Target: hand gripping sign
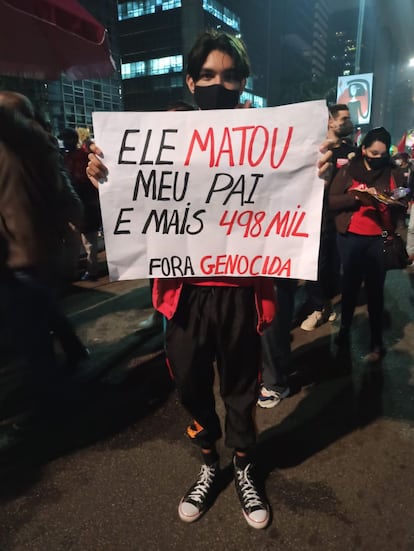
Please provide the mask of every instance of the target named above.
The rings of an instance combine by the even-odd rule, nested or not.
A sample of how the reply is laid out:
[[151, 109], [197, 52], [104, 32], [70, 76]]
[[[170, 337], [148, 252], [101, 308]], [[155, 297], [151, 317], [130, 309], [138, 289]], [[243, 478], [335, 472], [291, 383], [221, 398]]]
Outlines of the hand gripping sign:
[[216, 111], [93, 113], [96, 144], [104, 151], [104, 162], [109, 172], [107, 180], [100, 187], [106, 250], [111, 280], [162, 277], [250, 277], [259, 276], [316, 279], [324, 182], [317, 177], [319, 146], [326, 134], [328, 115], [325, 101], [313, 101], [274, 108], [221, 110]]

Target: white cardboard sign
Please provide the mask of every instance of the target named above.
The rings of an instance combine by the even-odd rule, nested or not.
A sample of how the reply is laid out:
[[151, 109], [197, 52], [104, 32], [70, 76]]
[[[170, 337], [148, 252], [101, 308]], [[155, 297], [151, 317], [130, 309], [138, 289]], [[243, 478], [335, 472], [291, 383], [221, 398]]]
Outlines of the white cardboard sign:
[[93, 117], [95, 140], [104, 153], [103, 161], [108, 169], [108, 179], [99, 186], [108, 266], [111, 280], [162, 277], [272, 276], [316, 280], [323, 192], [323, 181], [316, 176], [319, 147], [326, 135], [328, 114], [325, 101], [313, 101], [272, 108], [177, 112], [126, 112], [118, 113], [94, 112]]

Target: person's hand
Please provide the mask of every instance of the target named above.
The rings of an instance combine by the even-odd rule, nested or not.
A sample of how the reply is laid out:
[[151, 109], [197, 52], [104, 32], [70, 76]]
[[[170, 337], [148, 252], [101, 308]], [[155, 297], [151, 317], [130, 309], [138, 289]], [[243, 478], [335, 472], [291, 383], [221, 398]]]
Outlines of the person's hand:
[[375, 200], [374, 197], [377, 193], [375, 188], [371, 187], [372, 188], [368, 188], [363, 184], [348, 190], [348, 193], [354, 195], [354, 198], [359, 201], [362, 205], [367, 206], [371, 206], [375, 204]]
[[247, 100], [242, 104], [239, 103], [236, 107], [237, 108], [250, 108], [252, 107], [252, 103], [251, 100]]
[[323, 179], [329, 180], [332, 174], [333, 167], [332, 158], [332, 153], [331, 148], [334, 142], [331, 140], [326, 140], [320, 145], [319, 150], [322, 154], [318, 161], [317, 168], [318, 166], [318, 176]]
[[95, 143], [90, 145], [90, 152], [88, 156], [89, 161], [87, 166], [86, 171], [87, 176], [93, 185], [97, 188], [99, 188], [99, 184], [104, 182], [106, 180], [108, 172], [106, 167], [103, 163], [99, 157], [103, 157], [103, 153]]

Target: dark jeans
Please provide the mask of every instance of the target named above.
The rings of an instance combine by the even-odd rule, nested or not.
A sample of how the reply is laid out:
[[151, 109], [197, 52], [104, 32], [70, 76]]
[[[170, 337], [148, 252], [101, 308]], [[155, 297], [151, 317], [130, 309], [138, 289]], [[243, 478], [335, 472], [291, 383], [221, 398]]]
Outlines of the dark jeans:
[[52, 338], [50, 334], [49, 323], [48, 300], [47, 293], [40, 287], [31, 285], [26, 281], [10, 275], [1, 278], [0, 283], [0, 355], [1, 361], [17, 369], [27, 386], [33, 390], [38, 399], [47, 394], [52, 390], [57, 379], [57, 368]]
[[291, 332], [295, 303], [295, 295], [297, 287], [297, 280], [291, 279], [277, 279], [275, 282], [278, 308], [277, 313], [271, 325], [262, 333], [261, 340], [263, 361], [262, 378], [262, 382], [266, 388], [276, 390], [280, 387], [286, 387], [291, 353]]
[[43, 314], [47, 314], [49, 322], [49, 331], [52, 332], [59, 343], [66, 358], [66, 366], [69, 370], [76, 368], [78, 363], [88, 357], [88, 353], [87, 349], [77, 335], [72, 325], [61, 307], [58, 297], [58, 289], [53, 284], [47, 285], [41, 282], [34, 271], [30, 270], [19, 270], [14, 272], [14, 277], [28, 288], [31, 289], [33, 294], [42, 297], [43, 307]]
[[318, 277], [317, 281], [306, 281], [306, 289], [309, 302], [313, 310], [322, 311], [328, 302], [339, 292], [340, 286], [340, 261], [337, 247], [336, 228], [330, 222], [322, 229], [321, 234], [320, 247], [318, 261]]
[[337, 235], [337, 241], [343, 269], [342, 284], [342, 311], [341, 328], [346, 331], [350, 330], [360, 288], [363, 282], [366, 292], [371, 338], [371, 349], [383, 346], [382, 331], [384, 303], [384, 285], [386, 273], [384, 265], [383, 240], [382, 236], [366, 236], [349, 233]]

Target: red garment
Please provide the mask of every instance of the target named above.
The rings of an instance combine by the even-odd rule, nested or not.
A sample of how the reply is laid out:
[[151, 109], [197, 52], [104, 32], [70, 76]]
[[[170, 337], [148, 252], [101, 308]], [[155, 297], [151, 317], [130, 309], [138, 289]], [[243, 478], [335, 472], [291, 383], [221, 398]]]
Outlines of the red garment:
[[155, 279], [152, 293], [152, 297], [154, 308], [170, 319], [174, 316], [177, 308], [181, 293], [183, 284], [215, 286], [253, 286], [255, 290], [256, 309], [258, 317], [257, 331], [261, 334], [264, 329], [271, 323], [276, 313], [276, 300], [273, 282], [272, 278], [259, 278], [219, 278], [207, 281], [205, 278], [187, 280], [180, 278]]
[[72, 179], [75, 184], [90, 184], [89, 180], [86, 174], [86, 168], [88, 164], [88, 154], [83, 148], [79, 148], [74, 150], [66, 152], [64, 156], [64, 164], [70, 175]]
[[[352, 215], [348, 229], [348, 231], [355, 234], [371, 236], [380, 235], [384, 229], [392, 230], [393, 226], [390, 214], [390, 210], [385, 204], [379, 203], [376, 207], [363, 205], [356, 211]], [[360, 188], [367, 189], [366, 185], [353, 179], [350, 189]], [[394, 180], [391, 176], [390, 181], [390, 189], [391, 191], [397, 187]]]

